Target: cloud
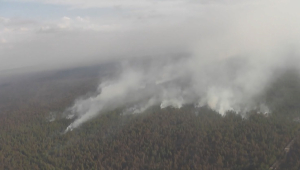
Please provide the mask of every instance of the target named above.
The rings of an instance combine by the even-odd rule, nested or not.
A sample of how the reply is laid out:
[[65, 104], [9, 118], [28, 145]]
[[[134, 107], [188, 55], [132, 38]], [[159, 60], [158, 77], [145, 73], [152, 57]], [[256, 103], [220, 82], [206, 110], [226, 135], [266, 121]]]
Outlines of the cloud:
[[297, 44], [299, 25], [297, 17], [299, 12], [296, 8], [298, 2], [293, 0], [285, 1], [276, 0], [271, 3], [267, 1], [196, 1], [134, 1], [82, 1], [78, 0], [72, 1], [65, 0], [61, 1], [45, 1], [33, 1], [39, 3], [63, 5], [74, 8], [78, 7], [93, 8], [119, 8], [126, 12], [97, 17], [83, 16], [72, 17], [68, 16], [40, 21], [22, 18], [0, 18], [0, 37], [5, 40], [8, 45], [1, 48], [1, 54], [6, 58], [1, 66], [2, 69], [36, 65], [46, 65], [53, 66], [58, 64], [62, 66], [99, 61], [110, 60], [132, 56], [152, 56], [179, 53], [191, 53], [195, 55], [206, 55], [213, 59], [236, 55], [243, 53], [254, 53], [261, 48], [272, 48], [289, 44]]
[[[246, 1], [242, 2], [234, 1], [202, 1], [198, 2], [192, 1], [145, 1], [82, 1], [78, 0], [72, 1], [65, 0], [59, 1], [51, 1], [43, 0], [34, 2], [50, 4], [62, 4], [72, 7], [76, 7], [103, 8], [107, 7], [118, 8], [125, 8], [128, 12], [116, 14], [111, 16], [102, 16], [98, 17], [80, 16], [76, 17], [64, 16], [60, 18], [42, 21], [33, 21], [29, 19], [15, 18], [0, 18], [0, 36], [9, 41], [14, 48], [22, 52], [1, 51], [8, 55], [13, 55], [9, 58], [19, 58], [21, 53], [34, 58], [45, 58], [52, 52], [56, 55], [65, 56], [70, 61], [75, 52], [71, 51], [78, 49], [78, 54], [82, 55], [81, 60], [98, 55], [98, 58], [105, 58], [120, 55], [124, 55], [128, 56], [133, 55], [152, 55], [151, 51], [159, 51], [162, 53], [181, 52], [204, 53], [219, 53], [219, 56], [228, 55], [233, 55], [241, 50], [250, 50], [255, 51], [254, 48], [278, 42], [278, 38], [297, 41], [298, 37], [297, 31], [299, 27], [297, 20], [298, 13], [294, 5], [297, 1], [275, 1], [271, 4], [267, 1]], [[36, 46], [40, 47], [46, 51], [38, 52]], [[225, 41], [231, 38], [230, 35], [235, 40], [230, 43]], [[49, 33], [45, 35], [39, 33]], [[215, 46], [219, 46], [216, 51]], [[73, 46], [73, 50], [69, 50]]]

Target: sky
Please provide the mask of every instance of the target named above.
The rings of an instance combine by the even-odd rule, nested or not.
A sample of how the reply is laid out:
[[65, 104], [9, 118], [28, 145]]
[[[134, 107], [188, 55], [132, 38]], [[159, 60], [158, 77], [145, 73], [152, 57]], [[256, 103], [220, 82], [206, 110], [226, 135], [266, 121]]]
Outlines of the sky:
[[[298, 2], [294, 0], [270, 0], [254, 1], [246, 0], [242, 2], [236, 0], [214, 1], [203, 0], [197, 1], [191, 0], [85, 0], [0, 0], [0, 72], [22, 68], [51, 69], [81, 65], [129, 57], [160, 56], [181, 53], [196, 55], [203, 48], [206, 52], [209, 48], [213, 49], [212, 44], [215, 44], [222, 48], [214, 51], [218, 53], [234, 54], [236, 50], [234, 46], [249, 45], [258, 46], [272, 42], [273, 35], [279, 33], [274, 39], [292, 35], [299, 27], [299, 23], [294, 21], [299, 19], [297, 9]], [[235, 36], [232, 42], [226, 42], [231, 36]], [[261, 34], [263, 38], [255, 39]]]
[[[73, 65], [81, 63], [106, 60], [123, 55], [139, 54], [146, 49], [142, 47], [141, 41], [145, 46], [149, 44], [149, 51], [160, 47], [154, 45], [154, 41], [162, 41], [164, 48], [173, 48], [173, 45], [166, 45], [168, 40], [155, 40], [160, 32], [168, 32], [172, 24], [179, 24], [193, 15], [194, 6], [193, 2], [177, 1], [117, 1], [119, 0], [111, 1], [105, 0], [101, 1], [87, 0], [89, 1], [77, 0], [73, 1], [67, 0], [58, 1], [34, 0], [0, 0], [0, 49], [1, 59], [0, 70], [7, 70], [25, 67], [37, 67], [40, 65], [49, 65], [46, 67], [57, 67]], [[175, 30], [170, 31], [175, 35]], [[143, 55], [149, 55], [146, 51]]]

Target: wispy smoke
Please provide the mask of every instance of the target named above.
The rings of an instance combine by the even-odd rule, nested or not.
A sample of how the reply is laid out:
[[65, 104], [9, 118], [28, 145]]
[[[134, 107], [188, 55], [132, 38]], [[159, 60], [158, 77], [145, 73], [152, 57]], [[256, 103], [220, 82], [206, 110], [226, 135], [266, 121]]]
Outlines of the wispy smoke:
[[[169, 106], [179, 108], [186, 104], [193, 104], [200, 107], [206, 105], [222, 114], [229, 110], [234, 110], [238, 112], [243, 112], [253, 109], [259, 109], [263, 112], [268, 112], [267, 106], [261, 101], [257, 100], [273, 78], [275, 70], [293, 66], [298, 67], [300, 40], [298, 12], [295, 7], [295, 1], [277, 1], [271, 5], [266, 0], [259, 3], [234, 4], [230, 6], [210, 4], [207, 8], [206, 14], [212, 15], [206, 19], [199, 19], [200, 23], [178, 26], [178, 35], [182, 40], [183, 45], [179, 45], [187, 55], [183, 57], [155, 57], [141, 58], [137, 60], [129, 59], [122, 66], [122, 72], [119, 76], [108, 81], [103, 81], [99, 86], [97, 95], [86, 99], [79, 99], [66, 111], [77, 118], [65, 131], [69, 131], [79, 126], [83, 123], [106, 111], [121, 107], [131, 107], [126, 111], [134, 113], [142, 112], [151, 106], [159, 104], [162, 109]], [[171, 37], [168, 41], [173, 44], [172, 37], [176, 42], [173, 48], [180, 44], [174, 33], [177, 27], [166, 27], [169, 32], [164, 29], [150, 33], [154, 36], [149, 39], [149, 49], [165, 35]], [[139, 44], [135, 44], [139, 55], [147, 46], [146, 39], [140, 39], [135, 43], [142, 42], [144, 48], [139, 48]], [[136, 36], [129, 36], [128, 43], [131, 37]]]

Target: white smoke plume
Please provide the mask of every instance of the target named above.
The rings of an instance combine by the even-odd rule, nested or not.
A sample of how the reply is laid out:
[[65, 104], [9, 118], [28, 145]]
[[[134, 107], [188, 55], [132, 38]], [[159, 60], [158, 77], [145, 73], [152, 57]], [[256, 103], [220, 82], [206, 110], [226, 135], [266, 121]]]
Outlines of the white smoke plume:
[[[296, 7], [299, 3], [293, 0], [283, 1], [278, 0], [271, 4], [269, 1], [238, 3], [226, 6], [213, 3], [206, 8], [206, 14], [213, 15], [207, 20], [203, 19], [193, 20], [195, 23], [185, 26], [174, 25], [174, 30], [152, 32], [153, 37], [149, 39], [149, 49], [145, 47], [140, 49], [151, 50], [152, 45], [156, 42], [155, 38], [169, 36], [175, 39], [179, 45], [174, 32], [178, 27], [178, 37], [182, 38], [182, 43], [188, 42], [184, 48], [186, 53], [183, 57], [164, 56], [134, 59], [123, 59], [119, 62], [127, 61], [122, 66], [122, 72], [119, 76], [108, 81], [101, 82], [98, 89], [97, 95], [86, 99], [78, 99], [72, 107], [68, 108], [67, 112], [76, 117], [74, 121], [65, 131], [68, 131], [78, 127], [83, 123], [106, 111], [125, 106], [133, 106], [127, 111], [134, 113], [142, 112], [151, 106], [158, 105], [162, 108], [170, 106], [179, 108], [186, 104], [194, 104], [198, 106], [207, 105], [222, 114], [229, 110], [234, 110], [242, 112], [256, 108], [261, 108], [262, 112], [269, 112], [267, 106], [255, 99], [262, 93], [274, 76], [274, 70], [294, 66], [298, 67], [299, 62], [300, 36], [300, 28], [299, 11]], [[142, 44], [146, 44], [147, 39], [141, 39]]]

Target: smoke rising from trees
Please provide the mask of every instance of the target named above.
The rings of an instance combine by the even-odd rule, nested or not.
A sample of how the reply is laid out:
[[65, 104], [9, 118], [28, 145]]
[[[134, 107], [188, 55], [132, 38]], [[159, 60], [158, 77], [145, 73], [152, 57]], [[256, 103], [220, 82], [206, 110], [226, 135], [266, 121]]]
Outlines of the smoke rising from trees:
[[[73, 106], [65, 110], [69, 117], [76, 116], [75, 121], [70, 125], [69, 129], [75, 128], [92, 118], [108, 110], [126, 106], [135, 113], [142, 112], [151, 106], [158, 105], [164, 108], [169, 106], [179, 108], [186, 104], [193, 104], [200, 107], [206, 105], [223, 114], [228, 110], [243, 112], [256, 108], [264, 108], [265, 102], [257, 100], [274, 78], [276, 70], [283, 70], [290, 67], [298, 68], [299, 61], [300, 37], [299, 2], [295, 0], [284, 1], [280, 0], [270, 1], [265, 0], [261, 1], [221, 1], [203, 1], [197, 2], [191, 1], [159, 2], [155, 5], [145, 0], [138, 5], [123, 6], [124, 10], [122, 14], [106, 16], [100, 19], [95, 17], [64, 17], [60, 20], [47, 21], [41, 22], [37, 21], [0, 17], [0, 54], [5, 57], [0, 65], [1, 70], [6, 70], [35, 65], [37, 70], [71, 67], [109, 61], [121, 63], [118, 75], [101, 82], [95, 95], [89, 98], [75, 100]], [[83, 5], [87, 8], [94, 6], [100, 7], [112, 5], [108, 3], [98, 3], [94, 1], [88, 1]], [[55, 3], [73, 6], [71, 2], [50, 2], [46, 3]], [[80, 4], [78, 0], [74, 5]]]

